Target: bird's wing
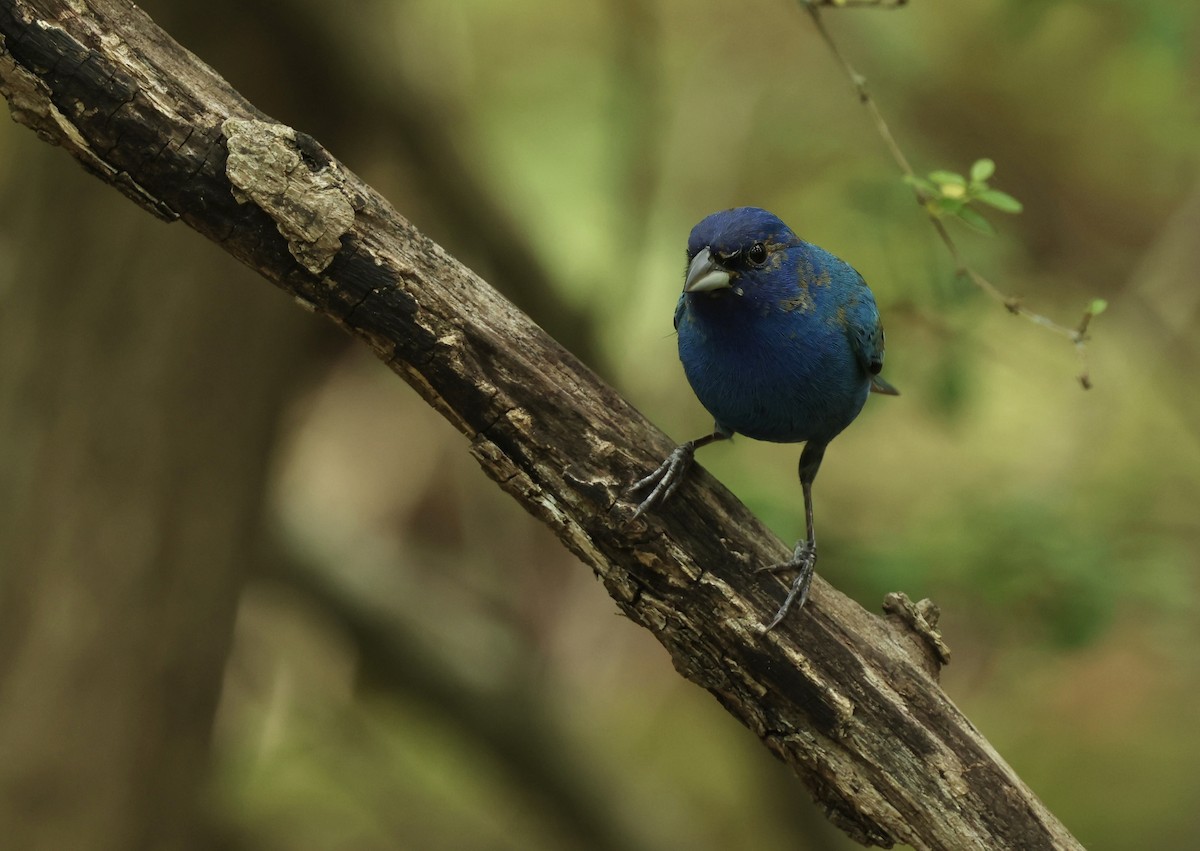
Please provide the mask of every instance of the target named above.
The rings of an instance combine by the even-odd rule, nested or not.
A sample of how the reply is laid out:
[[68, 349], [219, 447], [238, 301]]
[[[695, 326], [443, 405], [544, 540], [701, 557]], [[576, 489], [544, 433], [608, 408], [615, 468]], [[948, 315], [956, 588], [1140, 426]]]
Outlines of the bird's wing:
[[853, 298], [846, 310], [847, 330], [853, 351], [863, 367], [872, 377], [872, 391], [892, 395], [899, 395], [897, 390], [878, 376], [883, 366], [885, 346], [885, 336], [874, 297], [867, 285], [859, 275], [859, 286], [855, 289]]
[[885, 336], [873, 294], [863, 281], [858, 291], [858, 299], [848, 312], [848, 329], [853, 350], [864, 368], [871, 376], [870, 391], [885, 395], [900, 396], [899, 390], [877, 374], [882, 370], [885, 348]]

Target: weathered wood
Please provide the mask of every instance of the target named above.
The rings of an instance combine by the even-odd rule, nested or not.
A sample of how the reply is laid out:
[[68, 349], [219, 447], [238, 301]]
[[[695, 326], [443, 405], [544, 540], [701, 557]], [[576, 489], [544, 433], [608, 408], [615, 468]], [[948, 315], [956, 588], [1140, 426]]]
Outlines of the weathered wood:
[[929, 608], [892, 598], [887, 619], [872, 615], [818, 580], [805, 610], [765, 636], [756, 626], [777, 609], [786, 588], [779, 579], [751, 574], [747, 567], [780, 560], [789, 550], [712, 478], [699, 471], [669, 505], [644, 522], [629, 523], [623, 488], [655, 465], [672, 446], [644, 417], [492, 289], [424, 236], [311, 138], [268, 119], [125, 0], [0, 0], [0, 84], [14, 116], [162, 219], [180, 218], [304, 303], [364, 341], [470, 440], [470, 451], [488, 474], [590, 564], [622, 611], [662, 641], [680, 674], [707, 689], [801, 777], [832, 820], [860, 842], [887, 846], [900, 841], [921, 849], [1064, 849], [1081, 847], [939, 689], [935, 674], [945, 655]]

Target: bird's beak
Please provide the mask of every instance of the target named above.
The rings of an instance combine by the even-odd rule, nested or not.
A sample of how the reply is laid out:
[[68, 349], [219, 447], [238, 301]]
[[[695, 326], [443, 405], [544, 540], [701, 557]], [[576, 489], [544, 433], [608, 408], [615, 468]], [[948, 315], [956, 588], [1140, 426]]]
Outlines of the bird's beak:
[[684, 292], [704, 292], [731, 287], [731, 273], [718, 264], [713, 258], [708, 248], [704, 248], [696, 254], [690, 264], [686, 277], [684, 288]]

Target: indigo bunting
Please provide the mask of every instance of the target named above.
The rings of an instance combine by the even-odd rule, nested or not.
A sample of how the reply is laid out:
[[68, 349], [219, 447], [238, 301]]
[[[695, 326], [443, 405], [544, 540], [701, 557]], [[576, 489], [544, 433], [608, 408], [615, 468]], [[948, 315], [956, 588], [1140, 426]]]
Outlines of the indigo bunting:
[[796, 576], [782, 605], [765, 630], [774, 629], [792, 607], [801, 608], [808, 595], [817, 555], [813, 518], [812, 485], [828, 444], [857, 417], [871, 391], [896, 396], [899, 392], [880, 377], [884, 354], [884, 334], [873, 295], [858, 271], [830, 253], [797, 237], [779, 218], [760, 208], [742, 207], [711, 214], [694, 227], [688, 240], [686, 281], [674, 315], [680, 358], [693, 392], [715, 420], [712, 433], [679, 445], [654, 472], [634, 484], [631, 492], [650, 491], [632, 516], [639, 517], [672, 495], [690, 469], [696, 449], [739, 433], [758, 440], [805, 443], [798, 465], [804, 503], [806, 532], [789, 561], [757, 568], [771, 571], [796, 570]]

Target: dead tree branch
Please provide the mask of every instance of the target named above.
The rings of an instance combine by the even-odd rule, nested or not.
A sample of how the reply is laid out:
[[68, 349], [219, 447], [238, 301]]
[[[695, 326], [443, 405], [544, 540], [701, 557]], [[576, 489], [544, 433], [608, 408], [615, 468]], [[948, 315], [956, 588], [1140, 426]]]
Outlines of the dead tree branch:
[[599, 577], [624, 614], [660, 639], [681, 675], [704, 687], [800, 776], [833, 821], [863, 844], [907, 843], [919, 849], [1064, 849], [1081, 847], [947, 698], [935, 681], [940, 658], [930, 611], [893, 598], [888, 619], [872, 615], [819, 581], [806, 610], [765, 636], [753, 627], [777, 607], [785, 589], [779, 579], [755, 577], [746, 566], [777, 561], [789, 550], [711, 477], [698, 475], [650, 522], [629, 524], [622, 491], [669, 451], [671, 443], [636, 410], [495, 291], [417, 230], [313, 139], [261, 114], [206, 65], [175, 43], [129, 0], [0, 0], [0, 86], [15, 118], [73, 155], [84, 167], [166, 222], [181, 219], [303, 303], [362, 340], [468, 438], [472, 455], [498, 484], [549, 526]]

